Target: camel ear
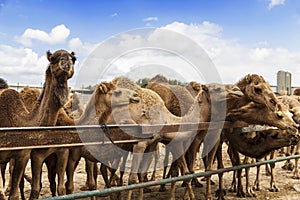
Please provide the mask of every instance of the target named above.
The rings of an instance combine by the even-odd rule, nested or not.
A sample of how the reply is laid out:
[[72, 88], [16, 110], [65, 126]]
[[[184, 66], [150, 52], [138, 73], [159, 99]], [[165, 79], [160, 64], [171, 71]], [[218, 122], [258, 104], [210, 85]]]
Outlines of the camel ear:
[[77, 59], [74, 52], [72, 51], [71, 53], [72, 59], [73, 65]]
[[252, 77], [249, 73], [248, 75], [246, 75], [245, 79], [248, 84], [250, 84], [252, 81]]
[[106, 82], [102, 82], [104, 83], [100, 83], [100, 85], [98, 87], [99, 93], [102, 94], [106, 94], [108, 91], [108, 89], [106, 85]]
[[208, 87], [205, 85], [201, 85], [202, 89], [207, 92], [209, 91]]
[[46, 53], [48, 61], [51, 62], [53, 61], [53, 55], [52, 57], [53, 54], [48, 50]]

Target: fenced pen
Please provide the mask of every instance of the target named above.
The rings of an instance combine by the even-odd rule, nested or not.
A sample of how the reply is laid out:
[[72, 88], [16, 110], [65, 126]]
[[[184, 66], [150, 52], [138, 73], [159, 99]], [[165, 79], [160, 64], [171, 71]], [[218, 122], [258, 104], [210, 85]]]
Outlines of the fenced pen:
[[[177, 132], [180, 127], [180, 131], [188, 131], [213, 129], [236, 128], [241, 132], [260, 131], [264, 130], [261, 126], [247, 127], [243, 127], [244, 124], [233, 124], [229, 122], [204, 122], [197, 124], [190, 123], [178, 124], [142, 125], [102, 125], [80, 126], [45, 127], [34, 127], [0, 128], [0, 151], [12, 150], [45, 148], [56, 147], [71, 147], [87, 145], [104, 145], [114, 143], [114, 144], [137, 143], [141, 139], [151, 138], [154, 133], [158, 133]], [[165, 179], [117, 187], [109, 188], [66, 195], [49, 198], [47, 199], [76, 199], [94, 196], [111, 194], [112, 193], [158, 185], [189, 179], [196, 177], [203, 177], [225, 172], [228, 172], [240, 169], [253, 167], [270, 163], [278, 162], [290, 159], [300, 158], [300, 155], [293, 155], [295, 156], [290, 156], [242, 165], [215, 170], [203, 172]], [[79, 133], [86, 136], [83, 143]]]

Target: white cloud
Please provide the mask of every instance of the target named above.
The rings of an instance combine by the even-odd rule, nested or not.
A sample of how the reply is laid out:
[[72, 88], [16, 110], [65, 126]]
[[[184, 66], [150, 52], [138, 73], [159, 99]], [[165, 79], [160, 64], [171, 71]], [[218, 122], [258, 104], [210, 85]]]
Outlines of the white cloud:
[[[249, 73], [253, 73], [261, 75], [274, 86], [276, 83], [276, 74], [278, 70], [286, 70], [292, 73], [292, 86], [300, 86], [300, 80], [294, 77], [300, 77], [300, 52], [298, 51], [274, 47], [267, 41], [257, 41], [255, 45], [251, 46], [244, 44], [238, 40], [225, 38], [221, 35], [223, 30], [221, 26], [205, 20], [202, 24], [187, 24], [179, 22], [174, 22], [163, 27], [156, 29], [149, 35], [142, 35], [143, 31], [138, 30], [132, 34], [125, 33], [120, 36], [114, 36], [109, 43], [104, 41], [98, 55], [102, 55], [96, 61], [88, 60], [85, 69], [79, 69], [78, 65], [82, 68], [82, 65], [91, 52], [97, 53], [96, 44], [87, 43], [78, 38], [73, 38], [69, 40], [68, 47], [70, 51], [74, 51], [78, 57], [78, 61], [75, 67], [75, 73], [87, 73], [89, 76], [84, 80], [80, 80], [73, 76], [71, 82], [76, 82], [77, 86], [96, 84], [104, 75], [100, 73], [107, 73], [107, 80], [110, 80], [116, 76], [121, 75], [130, 75], [135, 78], [142, 78], [152, 76], [156, 69], [161, 70], [161, 72], [168, 72], [168, 77], [171, 71], [165, 71], [162, 69], [168, 69], [174, 71], [186, 79], [190, 80], [186, 74], [193, 75], [188, 69], [188, 60], [181, 59], [183, 54], [174, 56], [170, 50], [174, 49], [192, 56], [195, 53], [193, 48], [181, 40], [177, 40], [172, 34], [165, 35], [161, 32], [166, 29], [182, 34], [191, 39], [205, 51], [214, 64], [216, 69], [221, 77], [223, 83], [234, 83], [244, 76]], [[29, 48], [14, 48], [10, 46], [0, 45], [0, 75], [10, 83], [32, 84], [37, 85], [44, 81], [44, 73], [48, 62], [45, 55], [40, 55]], [[156, 50], [144, 48], [139, 48], [148, 44], [166, 46], [166, 49]], [[114, 70], [102, 72], [100, 68], [101, 63]], [[205, 78], [195, 80], [202, 83]], [[110, 63], [105, 62], [105, 59], [112, 60]], [[206, 68], [206, 64], [200, 66]], [[92, 82], [80, 82], [86, 80]], [[142, 67], [139, 72], [139, 67]]]
[[271, 9], [276, 6], [280, 5], [284, 5], [285, 1], [286, 0], [268, 0], [270, 1], [268, 7], [268, 9]]
[[158, 17], [146, 17], [148, 18], [144, 18], [143, 21], [149, 22], [150, 21], [158, 21]]
[[[183, 34], [189, 37], [199, 44], [207, 53], [212, 60], [221, 76], [224, 83], [234, 83], [248, 73], [254, 73], [262, 75], [267, 81], [276, 86], [276, 74], [278, 70], [285, 70], [290, 71], [293, 75], [293, 77], [300, 77], [300, 52], [282, 48], [272, 48], [268, 41], [264, 41], [265, 46], [264, 47], [259, 40], [256, 47], [250, 47], [236, 40], [230, 39], [226, 39], [222, 37], [222, 28], [218, 25], [208, 22], [204, 22], [201, 24], [187, 24], [176, 22], [163, 27]], [[292, 81], [292, 85], [300, 86], [300, 80], [293, 78]]]
[[68, 49], [69, 47], [70, 51], [73, 51], [77, 54], [75, 55], [80, 55], [81, 57], [85, 57], [89, 55], [96, 46], [98, 44], [93, 44], [85, 42], [83, 42], [77, 37], [78, 38], [73, 38], [69, 41], [68, 45]]
[[27, 48], [14, 48], [10, 46], [6, 45], [0, 45], [0, 73], [3, 78], [7, 80], [9, 84], [14, 84], [18, 83], [23, 84], [38, 85], [39, 87], [41, 83], [44, 82], [44, 76], [48, 61], [45, 55], [40, 56], [35, 52], [31, 49]]
[[114, 17], [118, 16], [118, 13], [114, 13], [109, 16]]
[[50, 33], [48, 33], [44, 31], [36, 29], [33, 29], [29, 28], [25, 30], [21, 37], [17, 38], [18, 41], [25, 46], [31, 46], [32, 44], [32, 40], [36, 40], [47, 43], [52, 45], [55, 44], [60, 44], [64, 43], [70, 34], [70, 30], [64, 25], [62, 24], [53, 28]]

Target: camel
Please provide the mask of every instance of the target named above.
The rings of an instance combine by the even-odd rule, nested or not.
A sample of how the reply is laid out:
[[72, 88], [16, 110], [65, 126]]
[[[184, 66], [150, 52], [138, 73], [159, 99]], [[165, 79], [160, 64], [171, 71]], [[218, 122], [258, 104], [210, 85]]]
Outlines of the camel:
[[[116, 86], [112, 83], [108, 83], [112, 86], [108, 85], [106, 90], [103, 91], [101, 85], [96, 89], [89, 101], [83, 113], [79, 119], [72, 120], [68, 122], [68, 118], [66, 115], [63, 120], [66, 125], [71, 125], [73, 124], [84, 125], [106, 124], [111, 115], [112, 110], [122, 107], [125, 107], [133, 103], [138, 103], [139, 99], [134, 91], [123, 88], [118, 87], [114, 88]], [[80, 158], [84, 157], [94, 162], [99, 162], [89, 151], [90, 150], [83, 147], [74, 147], [70, 149], [70, 153], [67, 168], [67, 180], [66, 184], [67, 194], [71, 193], [74, 189], [74, 185], [73, 180], [74, 172]], [[110, 147], [104, 146], [99, 149], [103, 151], [100, 155], [107, 156], [104, 158], [109, 159], [115, 149]], [[96, 184], [92, 182], [88, 184], [91, 189], [95, 189]], [[87, 179], [92, 181], [95, 179], [89, 178]], [[88, 174], [93, 176], [94, 172]], [[107, 155], [103, 152], [110, 152]], [[111, 149], [105, 149], [109, 147]]]
[[[59, 50], [53, 53], [47, 52], [47, 58], [50, 63], [46, 71], [46, 76], [43, 90], [36, 103], [32, 111], [28, 112], [24, 105], [20, 95], [17, 91], [10, 89], [6, 89], [1, 92], [0, 99], [0, 127], [47, 126], [54, 126], [57, 119], [58, 110], [67, 102], [68, 90], [67, 80], [73, 76], [74, 72], [74, 65], [76, 58], [74, 52], [70, 53], [64, 50]], [[14, 159], [15, 165], [12, 175], [12, 187], [9, 194], [9, 199], [18, 199], [18, 188], [21, 179], [24, 173], [25, 167], [29, 159], [31, 150], [8, 151], [0, 152], [1, 162], [7, 162], [11, 159]]]
[[[32, 190], [31, 194], [30, 199], [34, 199], [38, 198], [41, 184], [41, 175], [42, 165], [45, 161], [48, 169], [48, 174], [52, 196], [55, 196], [56, 190], [57, 190], [58, 195], [62, 195], [65, 194], [64, 177], [67, 165], [69, 152], [69, 148], [45, 148], [43, 149], [36, 149], [31, 152], [32, 177]], [[83, 111], [82, 109], [82, 105], [80, 105], [79, 98], [76, 94], [72, 94], [63, 108], [65, 110], [60, 110], [56, 124], [58, 127], [65, 122], [61, 122], [61, 116], [64, 115], [64, 111], [69, 115], [72, 119], [77, 116], [80, 116]], [[58, 178], [58, 184], [56, 189], [55, 177], [57, 172]], [[28, 100], [31, 101], [31, 99]]]
[[[244, 116], [237, 114], [236, 117], [233, 117], [232, 113], [228, 115], [227, 120], [231, 115], [231, 120], [243, 120], [249, 123], [259, 124], [264, 123], [279, 127], [283, 129], [290, 128], [295, 131], [295, 129], [291, 127], [296, 126], [291, 119], [288, 119], [289, 127], [284, 126], [284, 123], [278, 123], [278, 121], [274, 122], [277, 117], [281, 117], [283, 113], [281, 111], [278, 112], [278, 106], [280, 111], [283, 108], [277, 105], [277, 100], [274, 94], [268, 85], [262, 77], [255, 74], [247, 75], [236, 84], [245, 95], [237, 101], [236, 100], [231, 102], [229, 98], [227, 101], [227, 109], [226, 113], [229, 113], [230, 109], [234, 113], [234, 108], [238, 108], [245, 105], [253, 107], [258, 116], [244, 115]], [[218, 159], [220, 164], [221, 165], [217, 167], [223, 167], [222, 164], [221, 157], [220, 159], [221, 143], [219, 147], [215, 146], [209, 154], [205, 161], [207, 170], [210, 170], [211, 163], [214, 157], [214, 152], [218, 151], [220, 155]], [[201, 139], [197, 138], [199, 139], [194, 141], [196, 146], [191, 145], [191, 149], [195, 152], [186, 154], [190, 155], [195, 155], [200, 146]], [[222, 184], [222, 174], [219, 174], [220, 181], [220, 189], [218, 192], [219, 198], [223, 198], [224, 193], [221, 188], [223, 188]], [[211, 198], [210, 193], [210, 181], [207, 180], [207, 199]], [[266, 110], [265, 105], [271, 110], [275, 110], [279, 116], [274, 116], [274, 113], [271, 113]], [[189, 84], [194, 88], [197, 88], [197, 84], [193, 83]], [[266, 111], [272, 116], [274, 117], [273, 120], [265, 113], [264, 112]], [[259, 115], [260, 112], [263, 115]], [[193, 167], [193, 164], [189, 166]], [[194, 159], [189, 159], [192, 161]], [[252, 103], [248, 103], [252, 101]]]
[[276, 97], [274, 93], [271, 89], [269, 84], [265, 81], [263, 77], [256, 74], [248, 74], [239, 81], [236, 84], [250, 101], [253, 101], [257, 103], [264, 104], [271, 110], [274, 111], [276, 107], [277, 101]]
[[[279, 96], [278, 98], [280, 102], [282, 102], [289, 110], [292, 113], [294, 121], [298, 124], [300, 124], [300, 102], [296, 99], [294, 97], [288, 96]], [[274, 172], [275, 164], [276, 163], [272, 163], [271, 165], [270, 163], [270, 173], [271, 177], [270, 182], [270, 186], [269, 190], [273, 192], [275, 192], [279, 191], [279, 189], [276, 185]], [[260, 166], [257, 167], [257, 172], [256, 179], [253, 186], [254, 190], [260, 190]], [[295, 159], [294, 175], [292, 176], [295, 178], [299, 178], [298, 169], [298, 159]], [[292, 165], [291, 164], [290, 160], [288, 160], [283, 167], [283, 168], [287, 168]], [[298, 142], [296, 146], [296, 150], [295, 154], [299, 154], [299, 149], [300, 144]], [[270, 157], [272, 158], [276, 157], [275, 156], [275, 151], [272, 151]]]
[[[132, 123], [143, 124], [161, 124], [176, 123], [192, 121], [199, 120], [205, 121], [208, 119], [201, 119], [205, 117], [208, 118], [209, 116], [209, 98], [207, 95], [207, 91], [199, 93], [192, 106], [191, 107], [190, 111], [186, 114], [184, 118], [173, 115], [165, 106], [163, 101], [159, 95], [151, 90], [141, 88], [136, 85], [136, 91], [141, 99], [141, 102], [138, 104], [133, 104], [129, 105], [129, 110], [124, 111], [120, 119], [118, 116], [114, 115], [116, 122], [121, 121], [125, 118], [131, 119], [135, 122]], [[140, 142], [133, 147], [133, 155], [132, 166], [130, 174], [128, 184], [137, 183], [137, 174], [143, 166], [141, 166], [141, 159], [145, 159], [140, 153], [144, 152], [146, 148], [151, 149], [151, 148], [155, 149], [157, 142], [161, 141], [166, 144], [170, 142], [176, 142], [181, 149], [174, 149], [173, 155], [179, 157], [179, 161], [182, 165], [185, 171], [183, 172], [188, 173], [187, 167], [182, 153], [184, 148], [182, 141], [178, 141], [172, 140], [176, 137], [177, 133], [167, 133], [169, 134], [158, 135], [154, 135], [154, 139], [144, 140]], [[131, 82], [134, 84], [131, 80], [121, 77], [115, 81], [126, 86], [131, 84], [125, 82]], [[191, 187], [187, 187], [187, 192], [192, 199], [195, 197], [191, 189]], [[171, 198], [175, 198], [175, 184], [172, 183]], [[198, 109], [199, 104], [208, 105], [203, 107], [202, 111]], [[139, 198], [143, 198], [143, 192], [141, 189]], [[199, 112], [207, 112], [207, 114], [200, 115]], [[132, 191], [128, 192], [128, 198], [130, 198]], [[179, 137], [188, 137], [180, 133]], [[146, 160], [150, 158], [154, 154], [149, 152], [150, 156]], [[139, 181], [143, 182], [143, 176], [141, 176]], [[147, 168], [147, 161], [143, 163]], [[191, 138], [187, 138], [186, 140], [190, 139], [194, 136], [190, 135]]]
[[[269, 130], [252, 134], [241, 134], [241, 136], [237, 137], [238, 129], [233, 131], [237, 134], [232, 134], [232, 130], [224, 130], [224, 134], [229, 142], [229, 146], [228, 148], [229, 154], [234, 165], [240, 165], [241, 163], [238, 152], [242, 153], [244, 155], [256, 158], [262, 157], [272, 151], [272, 150], [291, 145], [291, 143], [295, 143], [298, 139], [296, 124], [290, 116], [288, 112], [281, 103], [277, 102], [276, 110], [282, 110], [281, 112], [277, 112], [278, 118], [275, 123], [279, 121], [278, 119], [282, 118], [282, 114], [287, 116], [290, 120], [293, 125], [291, 127], [279, 126], [272, 123], [265, 123], [271, 126], [275, 126], [284, 130]], [[266, 117], [266, 114], [263, 113], [270, 110], [265, 108], [260, 105], [257, 105], [253, 102], [239, 109], [235, 109], [235, 111], [239, 110], [235, 118], [228, 117], [233, 121], [240, 120], [240, 118], [244, 118], [249, 119], [249, 124], [261, 124], [256, 121], [258, 117]], [[242, 187], [241, 180], [241, 170], [237, 171], [238, 182], [238, 186], [237, 195], [242, 197], [246, 195], [245, 194]], [[246, 184], [247, 194], [249, 196], [253, 196], [253, 191], [249, 188], [249, 184]], [[257, 141], [261, 147], [258, 149], [255, 147]], [[223, 199], [222, 193], [219, 197], [219, 199]], [[221, 158], [221, 153], [219, 149], [217, 156], [219, 153]], [[219, 164], [222, 165], [217, 167], [221, 167], [224, 165], [221, 163]], [[248, 114], [242, 113], [247, 112]], [[253, 115], [255, 112], [255, 116]]]
[[193, 96], [184, 87], [176, 85], [170, 85], [165, 77], [161, 75], [157, 75], [151, 79], [150, 80], [147, 85], [146, 88], [155, 91], [161, 97], [165, 104], [165, 105], [169, 111], [173, 114], [177, 116], [184, 116], [190, 108], [194, 100]]

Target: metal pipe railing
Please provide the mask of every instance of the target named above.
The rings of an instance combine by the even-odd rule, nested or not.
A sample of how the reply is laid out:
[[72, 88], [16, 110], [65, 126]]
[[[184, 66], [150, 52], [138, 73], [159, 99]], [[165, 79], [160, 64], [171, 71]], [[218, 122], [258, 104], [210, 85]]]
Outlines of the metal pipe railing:
[[104, 189], [100, 190], [96, 190], [66, 195], [59, 196], [50, 198], [45, 198], [48, 200], [59, 200], [76, 199], [89, 197], [94, 196], [107, 195], [112, 193], [125, 191], [129, 190], [136, 189], [153, 186], [165, 184], [173, 182], [181, 181], [198, 177], [210, 176], [216, 174], [233, 171], [236, 170], [258, 166], [271, 163], [279, 162], [291, 159], [296, 159], [300, 158], [300, 154], [298, 155], [290, 156], [279, 158], [267, 160], [262, 161], [253, 163], [240, 165], [231, 167], [214, 170], [185, 175], [183, 176], [164, 179], [155, 181], [151, 181], [142, 183], [134, 184], [130, 185]]

